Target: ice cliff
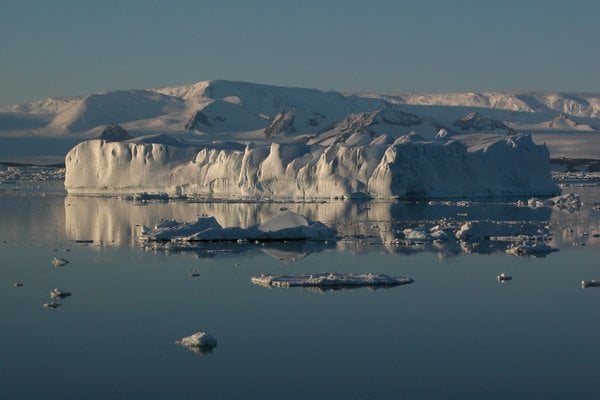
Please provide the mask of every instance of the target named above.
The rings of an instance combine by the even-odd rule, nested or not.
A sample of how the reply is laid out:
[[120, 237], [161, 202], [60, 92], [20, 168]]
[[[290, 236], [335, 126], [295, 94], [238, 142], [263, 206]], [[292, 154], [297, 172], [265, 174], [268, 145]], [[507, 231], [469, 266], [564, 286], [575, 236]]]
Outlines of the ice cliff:
[[307, 199], [345, 197], [400, 198], [475, 197], [530, 195], [545, 195], [557, 193], [559, 188], [551, 181], [548, 150], [544, 147], [534, 144], [529, 135], [496, 136], [487, 135], [481, 140], [471, 138], [467, 143], [456, 140], [442, 141], [427, 141], [415, 135], [402, 136], [390, 144], [376, 141], [368, 145], [354, 146], [339, 144], [328, 146], [298, 144], [242, 145], [189, 145], [165, 135], [120, 142], [94, 140], [80, 143], [67, 154], [65, 186], [70, 194], [124, 194], [149, 193], [210, 198], [250, 198], [254, 199], [277, 198], [292, 198]]

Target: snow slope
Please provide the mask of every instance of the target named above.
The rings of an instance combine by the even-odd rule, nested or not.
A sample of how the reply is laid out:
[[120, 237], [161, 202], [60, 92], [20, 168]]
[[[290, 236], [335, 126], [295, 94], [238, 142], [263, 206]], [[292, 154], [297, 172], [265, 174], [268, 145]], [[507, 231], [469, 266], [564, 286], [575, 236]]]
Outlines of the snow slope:
[[457, 140], [443, 141], [426, 141], [415, 134], [399, 137], [392, 143], [378, 143], [361, 146], [350, 146], [339, 144], [328, 146], [294, 144], [246, 145], [243, 150], [236, 146], [197, 146], [178, 141], [165, 135], [122, 142], [110, 142], [95, 140], [80, 143], [67, 154], [65, 186], [70, 194], [133, 194], [143, 192], [173, 196], [193, 196], [216, 199], [245, 198], [259, 199], [274, 198], [291, 198], [308, 199], [346, 197], [402, 198], [503, 196], [557, 193], [557, 188], [550, 178], [548, 150], [543, 146], [534, 145], [529, 135], [499, 136], [484, 135], [480, 141], [473, 135], [468, 137], [469, 145]]
[[[105, 126], [111, 123], [118, 123], [134, 136], [151, 133], [166, 132], [172, 133], [193, 130], [208, 134], [207, 139], [221, 139], [224, 134], [243, 134], [250, 140], [258, 139], [282, 141], [311, 137], [336, 125], [352, 114], [371, 113], [377, 110], [411, 113], [423, 121], [422, 128], [427, 125], [452, 127], [454, 122], [470, 113], [476, 112], [483, 118], [506, 124], [517, 131], [547, 129], [548, 122], [563, 114], [575, 123], [560, 125], [567, 131], [587, 125], [593, 129], [600, 125], [600, 95], [547, 92], [535, 93], [445, 93], [384, 95], [380, 94], [345, 95], [336, 92], [292, 87], [284, 87], [244, 82], [214, 80], [180, 86], [143, 90], [120, 90], [79, 97], [40, 100], [25, 104], [0, 106], [0, 135], [64, 135], [84, 137], [97, 137]], [[193, 119], [199, 111], [202, 123], [194, 124]], [[262, 131], [275, 124], [265, 136]], [[417, 128], [416, 133], [425, 134]], [[283, 119], [287, 122], [279, 126]]]

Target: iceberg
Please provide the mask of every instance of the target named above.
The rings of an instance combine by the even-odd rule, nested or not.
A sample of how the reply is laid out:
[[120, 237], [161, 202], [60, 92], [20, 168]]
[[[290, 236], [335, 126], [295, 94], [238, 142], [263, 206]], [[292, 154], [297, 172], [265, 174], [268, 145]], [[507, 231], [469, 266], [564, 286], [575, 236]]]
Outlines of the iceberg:
[[370, 287], [383, 286], [394, 286], [410, 284], [415, 281], [410, 278], [389, 276], [389, 275], [369, 273], [365, 274], [344, 274], [323, 272], [323, 273], [292, 275], [263, 275], [252, 277], [251, 282], [255, 284], [267, 287], [308, 287], [331, 288], [359, 287], [364, 286]]
[[153, 230], [142, 226], [140, 238], [147, 241], [169, 241], [173, 240], [191, 242], [226, 241], [235, 241], [241, 243], [251, 241], [313, 240], [333, 238], [335, 230], [318, 221], [313, 221], [291, 211], [287, 210], [262, 224], [253, 225], [247, 228], [232, 227], [223, 228], [214, 217], [200, 217], [194, 222], [181, 223], [174, 220], [160, 221]]
[[263, 145], [227, 143], [192, 144], [164, 135], [138, 138], [121, 142], [94, 140], [79, 143], [66, 156], [65, 189], [71, 194], [104, 195], [134, 195], [142, 193], [175, 197], [189, 197], [215, 199], [304, 199], [363, 198], [427, 198], [553, 195], [560, 191], [551, 178], [548, 151], [545, 146], [535, 145], [529, 135], [484, 135], [479, 139], [472, 135], [464, 142], [458, 139], [429, 141], [413, 134], [397, 138], [392, 144], [380, 140], [366, 145], [351, 146], [343, 143], [326, 146], [291, 143]]
[[181, 345], [194, 352], [199, 354], [204, 355], [211, 352], [217, 345], [217, 340], [211, 335], [205, 332], [197, 332], [189, 336], [176, 341], [175, 343]]

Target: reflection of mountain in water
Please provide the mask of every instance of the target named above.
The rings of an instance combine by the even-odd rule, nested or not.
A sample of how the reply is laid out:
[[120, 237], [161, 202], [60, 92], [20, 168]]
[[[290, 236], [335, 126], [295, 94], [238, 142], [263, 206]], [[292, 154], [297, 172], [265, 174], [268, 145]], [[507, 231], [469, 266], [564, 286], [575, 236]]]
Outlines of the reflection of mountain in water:
[[464, 222], [476, 220], [499, 221], [515, 224], [522, 228], [520, 233], [530, 235], [550, 233], [550, 245], [558, 247], [584, 241], [588, 244], [600, 244], [600, 239], [593, 237], [594, 229], [600, 229], [598, 212], [587, 206], [574, 213], [543, 207], [538, 208], [516, 207], [513, 203], [496, 201], [474, 202], [455, 201], [451, 202], [402, 202], [346, 201], [319, 203], [198, 203], [180, 201], [170, 202], [152, 201], [141, 203], [114, 198], [66, 196], [65, 201], [65, 229], [68, 237], [73, 240], [92, 240], [97, 243], [136, 246], [139, 226], [153, 227], [160, 219], [175, 219], [179, 221], [191, 221], [202, 215], [214, 216], [223, 227], [247, 227], [251, 225], [262, 223], [288, 209], [313, 220], [320, 221], [336, 229], [339, 237], [335, 243], [307, 242], [260, 244], [229, 244], [215, 243], [202, 245], [170, 246], [166, 251], [190, 251], [201, 257], [208, 257], [223, 253], [261, 250], [280, 260], [289, 261], [302, 258], [313, 252], [335, 247], [340, 251], [359, 253], [374, 251], [384, 251], [407, 254], [424, 251], [433, 251], [445, 256], [469, 252], [488, 253], [505, 250], [507, 242], [485, 240], [466, 244], [456, 240], [452, 231], [448, 229], [448, 241], [407, 239], [403, 231], [408, 228], [428, 232], [434, 225], [443, 224], [457, 230]]

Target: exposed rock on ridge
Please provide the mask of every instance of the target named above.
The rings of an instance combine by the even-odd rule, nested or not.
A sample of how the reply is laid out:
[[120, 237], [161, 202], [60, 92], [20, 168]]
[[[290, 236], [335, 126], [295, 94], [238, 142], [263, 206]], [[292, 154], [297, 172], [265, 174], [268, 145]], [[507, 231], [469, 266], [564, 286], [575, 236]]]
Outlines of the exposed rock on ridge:
[[264, 130], [264, 137], [272, 137], [279, 134], [291, 134], [296, 133], [296, 129], [294, 123], [295, 116], [293, 111], [282, 111], [277, 114], [270, 125]]

